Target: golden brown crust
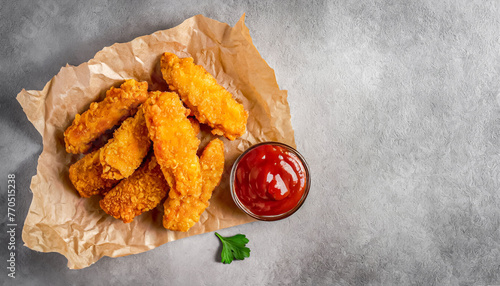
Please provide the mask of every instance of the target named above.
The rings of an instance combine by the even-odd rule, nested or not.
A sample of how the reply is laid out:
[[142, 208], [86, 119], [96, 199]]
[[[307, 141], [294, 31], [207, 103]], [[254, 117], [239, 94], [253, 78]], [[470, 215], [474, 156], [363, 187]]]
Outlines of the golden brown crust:
[[[201, 194], [202, 181], [201, 176], [201, 169], [198, 156], [196, 154], [200, 142], [197, 138], [191, 122], [186, 118], [190, 111], [184, 107], [176, 93], [168, 92], [151, 92], [150, 96], [143, 106], [146, 122], [156, 158], [170, 187], [169, 197], [177, 198], [181, 198], [192, 195], [197, 196]], [[174, 226], [164, 225], [165, 227], [173, 230]]]
[[200, 124], [196, 118], [192, 117], [188, 117], [188, 119], [191, 123], [194, 129], [196, 135], [198, 135], [199, 134], [201, 129], [200, 128]]
[[102, 149], [100, 155], [100, 160], [103, 170], [102, 177], [106, 179], [121, 179], [129, 177], [140, 165], [149, 150], [151, 144], [142, 108], [139, 109], [135, 116], [126, 119], [118, 129], [114, 133], [113, 137]]
[[170, 89], [178, 92], [182, 100], [192, 111], [200, 123], [207, 124], [213, 128], [212, 133], [218, 135], [223, 135], [228, 139], [233, 140], [245, 133], [248, 114], [244, 109], [243, 105], [235, 101], [230, 93], [217, 83], [214, 77], [201, 66], [193, 64], [193, 58], [185, 58], [179, 59], [175, 54], [169, 53], [163, 53], [161, 60], [161, 70], [164, 78]]
[[110, 190], [100, 202], [101, 208], [108, 214], [127, 223], [131, 222], [137, 216], [156, 207], [166, 195], [168, 189], [168, 185], [164, 178], [161, 169], [154, 156], [148, 156], [144, 164], [129, 177], [121, 181], [117, 186]]
[[148, 87], [146, 82], [139, 82], [132, 79], [126, 81], [118, 88], [113, 87], [106, 92], [106, 96], [104, 100], [100, 102], [95, 102], [91, 103], [90, 108], [81, 115], [77, 114], [71, 126], [64, 132], [64, 136], [67, 152], [75, 154], [87, 152], [90, 148], [93, 141], [103, 134], [106, 130], [110, 129], [126, 118], [132, 115], [136, 112], [136, 108], [147, 99], [147, 89]]
[[79, 194], [83, 197], [88, 197], [99, 194], [103, 194], [117, 184], [118, 180], [110, 180], [102, 178], [102, 167], [99, 159], [100, 153], [100, 149], [86, 155], [81, 159], [69, 167], [69, 177]]
[[200, 162], [203, 182], [202, 191], [200, 198], [203, 202], [208, 202], [211, 197], [212, 193], [215, 188], [220, 182], [224, 168], [224, 143], [219, 139], [213, 139], [205, 148], [200, 158]]
[[214, 139], [207, 145], [202, 154], [200, 161], [202, 176], [202, 191], [200, 195], [190, 195], [182, 197], [169, 196], [164, 204], [165, 213], [163, 223], [166, 228], [179, 231], [188, 231], [195, 223], [199, 221], [201, 215], [209, 205], [209, 201], [215, 188], [220, 182], [224, 167], [224, 146], [222, 141], [218, 139]]

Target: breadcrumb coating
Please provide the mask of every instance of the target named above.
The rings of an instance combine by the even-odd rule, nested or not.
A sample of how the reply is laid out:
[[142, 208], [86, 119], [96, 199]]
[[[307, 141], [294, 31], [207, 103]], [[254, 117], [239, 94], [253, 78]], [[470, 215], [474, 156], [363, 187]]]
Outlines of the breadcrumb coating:
[[92, 145], [92, 142], [108, 130], [136, 112], [136, 108], [147, 99], [147, 92], [148, 86], [147, 82], [138, 82], [132, 79], [128, 79], [118, 88], [112, 88], [106, 92], [106, 96], [103, 101], [91, 103], [89, 109], [82, 114], [77, 114], [71, 126], [66, 129], [64, 136], [67, 152], [75, 154], [87, 152]]
[[202, 175], [202, 193], [200, 199], [205, 202], [208, 202], [212, 195], [212, 193], [215, 188], [220, 183], [223, 171], [224, 171], [224, 143], [219, 139], [213, 139], [205, 148], [200, 158], [200, 162]]
[[203, 66], [194, 64], [193, 58], [178, 58], [175, 54], [169, 53], [163, 53], [161, 60], [161, 68], [162, 74], [170, 89], [179, 93], [183, 102], [190, 108], [200, 123], [207, 124], [213, 128], [212, 133], [216, 135], [223, 135], [228, 139], [233, 140], [241, 136], [245, 133], [248, 114], [244, 109], [243, 105], [234, 100], [231, 93], [218, 84], [215, 78], [205, 70]]
[[200, 123], [195, 119], [197, 118], [192, 117], [188, 117], [188, 119], [191, 123], [194, 129], [196, 135], [198, 135], [199, 134], [201, 129], [200, 128]]
[[114, 132], [113, 136], [103, 148], [100, 154], [100, 159], [103, 170], [102, 177], [106, 179], [121, 179], [129, 177], [141, 164], [148, 152], [151, 144], [142, 108], [139, 109], [135, 116], [126, 119], [118, 129]]
[[101, 208], [108, 214], [117, 219], [121, 219], [125, 223], [130, 223], [137, 216], [156, 207], [166, 195], [168, 190], [168, 185], [163, 176], [161, 169], [154, 156], [150, 155], [141, 167], [134, 172], [131, 176], [121, 181], [117, 186], [110, 190], [100, 202]]
[[165, 214], [163, 220], [164, 226], [168, 229], [179, 231], [188, 231], [195, 223], [199, 221], [201, 215], [209, 205], [209, 201], [215, 188], [220, 182], [224, 167], [224, 145], [222, 141], [218, 139], [214, 139], [206, 146], [200, 158], [200, 162], [202, 175], [202, 191], [200, 195], [190, 195], [182, 197], [178, 197], [170, 195], [164, 203]]
[[104, 194], [110, 189], [118, 183], [118, 180], [111, 180], [102, 178], [102, 167], [99, 158], [101, 149], [100, 149], [86, 155], [81, 159], [69, 167], [69, 177], [71, 181], [80, 195], [87, 198], [99, 194]]
[[201, 194], [201, 173], [199, 159], [196, 153], [200, 142], [191, 123], [187, 118], [189, 110], [184, 107], [177, 94], [172, 92], [162, 92], [154, 91], [143, 105], [144, 113], [150, 138], [153, 142], [154, 153], [166, 179], [171, 188], [170, 193], [181, 197], [190, 194]]

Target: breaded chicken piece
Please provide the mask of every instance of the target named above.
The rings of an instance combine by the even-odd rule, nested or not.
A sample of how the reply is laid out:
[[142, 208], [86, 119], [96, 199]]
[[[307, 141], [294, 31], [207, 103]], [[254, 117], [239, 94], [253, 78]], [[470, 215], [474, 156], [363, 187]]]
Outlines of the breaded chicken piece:
[[175, 54], [169, 53], [163, 53], [161, 60], [161, 70], [164, 78], [171, 90], [178, 92], [182, 100], [193, 112], [200, 123], [207, 124], [213, 128], [212, 133], [216, 135], [223, 135], [228, 139], [233, 140], [245, 133], [248, 114], [244, 109], [243, 105], [235, 101], [230, 93], [217, 83], [216, 79], [210, 74], [200, 65], [195, 65], [192, 58], [185, 58], [179, 59]]
[[131, 176], [121, 181], [117, 186], [110, 190], [100, 202], [101, 208], [108, 214], [127, 223], [132, 222], [135, 217], [156, 207], [166, 195], [168, 190], [168, 185], [164, 178], [161, 169], [154, 156], [151, 153], [140, 168], [135, 171]]
[[191, 194], [198, 195], [201, 193], [201, 173], [199, 159], [196, 153], [200, 142], [191, 123], [187, 118], [189, 110], [184, 107], [177, 94], [172, 92], [160, 92], [156, 91], [151, 93], [148, 99], [143, 105], [143, 109], [150, 138], [153, 142], [154, 153], [166, 179], [171, 189], [169, 193], [176, 196], [181, 197]]
[[188, 119], [191, 123], [194, 129], [196, 135], [199, 134], [201, 129], [200, 128], [200, 123], [195, 119], [197, 118], [192, 117], [188, 117]]
[[138, 82], [132, 79], [128, 79], [118, 88], [112, 88], [106, 92], [106, 96], [103, 101], [91, 103], [90, 108], [81, 115], [77, 114], [71, 126], [66, 129], [64, 136], [67, 152], [75, 154], [87, 152], [92, 145], [92, 142], [100, 136], [107, 130], [113, 127], [129, 116], [135, 114], [137, 107], [147, 99], [147, 92], [148, 86], [147, 82]]
[[202, 175], [202, 193], [200, 199], [204, 202], [208, 202], [212, 195], [212, 193], [215, 188], [220, 182], [224, 168], [224, 143], [219, 139], [213, 139], [205, 148], [200, 158], [200, 162]]
[[165, 214], [163, 220], [164, 226], [169, 229], [179, 231], [188, 231], [195, 223], [199, 221], [201, 215], [209, 205], [209, 201], [215, 188], [220, 182], [224, 167], [224, 145], [222, 141], [218, 139], [214, 139], [206, 146], [201, 156], [200, 161], [202, 176], [202, 193], [199, 195], [189, 195], [182, 198], [178, 197], [169, 196], [164, 204]]
[[142, 108], [139, 109], [135, 116], [125, 120], [118, 129], [114, 132], [113, 136], [104, 147], [101, 148], [100, 156], [100, 160], [103, 170], [102, 177], [106, 179], [121, 179], [129, 177], [141, 164], [148, 152], [151, 144]]
[[81, 196], [87, 198], [94, 195], [107, 193], [106, 192], [118, 183], [118, 180], [110, 180], [102, 178], [102, 167], [99, 159], [100, 153], [100, 149], [86, 155], [81, 159], [69, 167], [69, 178]]

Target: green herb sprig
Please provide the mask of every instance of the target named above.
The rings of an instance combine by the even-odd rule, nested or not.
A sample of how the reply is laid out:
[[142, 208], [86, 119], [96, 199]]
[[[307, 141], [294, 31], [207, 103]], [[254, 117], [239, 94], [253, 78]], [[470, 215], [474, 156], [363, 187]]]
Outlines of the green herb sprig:
[[250, 249], [246, 245], [249, 241], [244, 234], [238, 234], [234, 236], [230, 237], [224, 237], [215, 232], [215, 235], [219, 238], [223, 245], [221, 255], [222, 263], [226, 264], [230, 264], [234, 259], [238, 260], [242, 260], [250, 256]]

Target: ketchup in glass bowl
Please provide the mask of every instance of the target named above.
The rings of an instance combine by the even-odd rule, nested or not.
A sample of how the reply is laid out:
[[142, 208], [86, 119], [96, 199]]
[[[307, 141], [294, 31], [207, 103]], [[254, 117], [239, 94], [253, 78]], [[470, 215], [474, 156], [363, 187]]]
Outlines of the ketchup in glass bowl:
[[282, 219], [289, 216], [299, 209], [308, 195], [310, 184], [310, 178], [308, 166], [303, 156], [293, 148], [283, 143], [277, 142], [264, 142], [251, 147], [238, 157], [232, 168], [230, 177], [231, 193], [236, 205], [243, 211], [252, 217], [261, 220], [269, 221]]

